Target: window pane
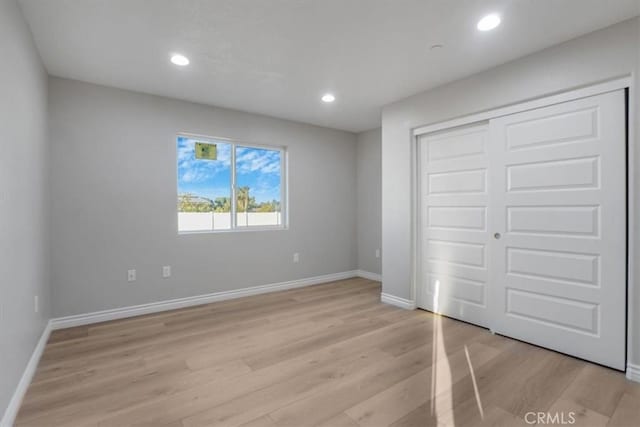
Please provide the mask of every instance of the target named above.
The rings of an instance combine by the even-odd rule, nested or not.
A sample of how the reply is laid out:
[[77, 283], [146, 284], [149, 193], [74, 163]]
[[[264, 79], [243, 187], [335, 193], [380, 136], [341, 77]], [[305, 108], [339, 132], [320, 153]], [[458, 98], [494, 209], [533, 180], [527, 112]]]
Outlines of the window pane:
[[237, 196], [237, 227], [258, 226], [282, 225], [281, 204], [281, 160], [282, 152], [278, 150], [272, 150], [260, 148], [245, 147], [237, 146], [236, 151], [236, 174]]
[[203, 140], [179, 136], [177, 140], [178, 186], [178, 231], [199, 231], [226, 230], [231, 228], [231, 144], [224, 142], [212, 140]]

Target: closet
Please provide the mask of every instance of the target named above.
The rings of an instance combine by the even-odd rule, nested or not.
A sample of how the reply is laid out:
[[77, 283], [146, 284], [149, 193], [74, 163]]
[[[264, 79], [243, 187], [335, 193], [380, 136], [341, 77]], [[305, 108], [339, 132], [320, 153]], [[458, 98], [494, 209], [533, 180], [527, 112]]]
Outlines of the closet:
[[417, 135], [417, 228], [416, 246], [417, 302], [419, 307], [488, 328], [494, 332], [622, 370], [625, 365], [626, 319], [626, 194], [626, 101], [623, 89], [496, 117], [460, 127]]

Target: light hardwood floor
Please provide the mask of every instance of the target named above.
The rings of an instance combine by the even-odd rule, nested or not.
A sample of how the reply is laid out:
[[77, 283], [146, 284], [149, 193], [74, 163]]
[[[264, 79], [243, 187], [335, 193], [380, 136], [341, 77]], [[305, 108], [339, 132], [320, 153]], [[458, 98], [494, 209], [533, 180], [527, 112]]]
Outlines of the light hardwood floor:
[[17, 426], [237, 426], [428, 426], [433, 425], [470, 426], [526, 426], [527, 412], [549, 412], [570, 421], [572, 412], [578, 426], [640, 426], [640, 384], [627, 381], [622, 373], [500, 336], [491, 335], [487, 330], [419, 310], [407, 311], [379, 303], [380, 283], [362, 279], [350, 280], [53, 332], [17, 419]]

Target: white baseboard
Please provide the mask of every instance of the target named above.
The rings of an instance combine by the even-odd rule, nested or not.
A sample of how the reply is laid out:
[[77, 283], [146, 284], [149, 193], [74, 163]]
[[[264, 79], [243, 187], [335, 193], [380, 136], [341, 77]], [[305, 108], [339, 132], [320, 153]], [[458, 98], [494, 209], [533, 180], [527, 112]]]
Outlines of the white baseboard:
[[382, 275], [380, 274], [370, 272], [363, 270], [356, 270], [357, 277], [361, 277], [370, 280], [382, 282]]
[[0, 422], [0, 427], [12, 427], [19, 410], [24, 397], [35, 373], [41, 357], [49, 338], [51, 331], [51, 324], [49, 321], [45, 327], [43, 332], [26, 366], [22, 376]]
[[211, 303], [226, 300], [272, 292], [308, 286], [356, 277], [360, 275], [357, 270], [313, 277], [277, 283], [234, 290], [217, 292], [208, 294], [157, 302], [95, 312], [51, 319], [51, 326], [52, 330], [62, 329], [148, 314]]
[[385, 293], [381, 293], [381, 302], [385, 303], [409, 310], [413, 310], [416, 309], [416, 305], [415, 301], [402, 298]]
[[626, 376], [627, 379], [632, 380], [630, 381], [640, 382], [640, 365], [636, 365], [629, 363], [627, 363]]

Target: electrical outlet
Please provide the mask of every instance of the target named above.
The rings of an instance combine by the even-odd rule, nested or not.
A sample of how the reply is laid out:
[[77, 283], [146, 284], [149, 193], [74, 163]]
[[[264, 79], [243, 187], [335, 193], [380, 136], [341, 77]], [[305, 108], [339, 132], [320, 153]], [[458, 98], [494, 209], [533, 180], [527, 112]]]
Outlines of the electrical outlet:
[[171, 275], [171, 266], [163, 266], [162, 269], [162, 277], [165, 278], [169, 278]]
[[378, 258], [380, 258], [380, 249], [376, 249], [375, 253], [375, 257]]
[[293, 256], [293, 261], [294, 263], [298, 263], [299, 261], [299, 253], [294, 253]]
[[37, 313], [39, 312], [39, 297], [40, 296], [36, 295], [34, 297], [34, 312]]
[[136, 281], [136, 270], [134, 269], [129, 269], [127, 273], [127, 278], [128, 282], [132, 282]]

